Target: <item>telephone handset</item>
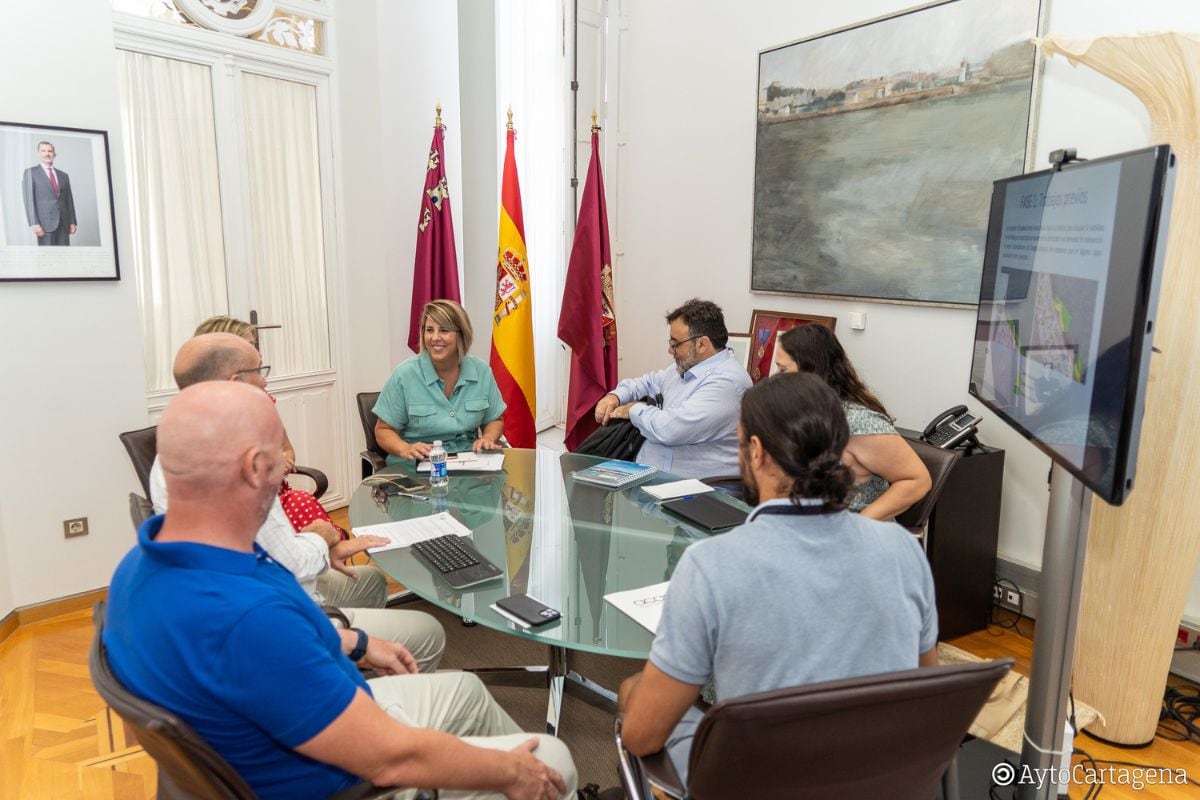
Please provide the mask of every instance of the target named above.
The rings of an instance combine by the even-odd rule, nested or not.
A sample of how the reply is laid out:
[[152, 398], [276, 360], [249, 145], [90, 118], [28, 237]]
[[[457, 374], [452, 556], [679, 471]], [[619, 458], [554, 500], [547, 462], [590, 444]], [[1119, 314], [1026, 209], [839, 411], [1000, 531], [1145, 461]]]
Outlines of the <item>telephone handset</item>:
[[973, 438], [981, 418], [969, 413], [966, 405], [959, 405], [949, 409], [936, 417], [926, 427], [921, 438], [930, 444], [945, 449], [952, 449], [967, 440]]

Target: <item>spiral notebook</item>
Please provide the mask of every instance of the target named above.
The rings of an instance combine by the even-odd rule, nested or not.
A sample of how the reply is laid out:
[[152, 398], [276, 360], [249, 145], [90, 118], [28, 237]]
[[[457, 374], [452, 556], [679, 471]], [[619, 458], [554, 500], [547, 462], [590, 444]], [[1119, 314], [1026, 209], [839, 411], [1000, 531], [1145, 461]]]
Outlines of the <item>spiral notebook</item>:
[[574, 479], [608, 488], [621, 488], [647, 476], [652, 475], [658, 471], [654, 467], [621, 460], [610, 460], [585, 469], [572, 472]]

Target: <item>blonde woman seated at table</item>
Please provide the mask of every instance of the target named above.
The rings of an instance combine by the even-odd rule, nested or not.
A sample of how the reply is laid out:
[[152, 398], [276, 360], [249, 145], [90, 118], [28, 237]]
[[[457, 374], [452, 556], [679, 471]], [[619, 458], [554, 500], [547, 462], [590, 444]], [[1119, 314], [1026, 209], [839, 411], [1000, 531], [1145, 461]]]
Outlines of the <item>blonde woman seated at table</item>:
[[915, 452], [896, 431], [891, 417], [881, 402], [862, 382], [835, 335], [823, 326], [810, 324], [791, 329], [778, 336], [774, 362], [780, 372], [809, 372], [821, 377], [839, 396], [847, 416], [851, 436], [843, 454], [843, 461], [853, 472], [855, 487], [848, 508], [873, 519], [888, 520], [901, 513], [925, 496], [931, 486], [931, 479], [927, 469]]
[[498, 450], [504, 426], [502, 415], [506, 407], [488, 364], [467, 352], [473, 340], [471, 323], [465, 311], [457, 302], [436, 299], [425, 306], [422, 316], [421, 353], [399, 365], [388, 379], [373, 410], [378, 418], [374, 431], [378, 443], [388, 454], [389, 465], [426, 459], [435, 440], [440, 440], [448, 452]]

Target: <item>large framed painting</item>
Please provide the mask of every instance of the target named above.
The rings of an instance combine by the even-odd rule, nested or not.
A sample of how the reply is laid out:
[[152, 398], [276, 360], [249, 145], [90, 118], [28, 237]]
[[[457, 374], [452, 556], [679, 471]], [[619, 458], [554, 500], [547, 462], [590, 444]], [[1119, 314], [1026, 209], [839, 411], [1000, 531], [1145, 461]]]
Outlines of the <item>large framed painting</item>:
[[1039, 60], [1030, 39], [1037, 34], [1044, 4], [1041, 0], [949, 0], [923, 6], [764, 51], [759, 54], [751, 291], [972, 308], [978, 301], [992, 181], [1023, 172], [1032, 139], [1030, 130]]
[[117, 280], [119, 275], [108, 141], [106, 131], [0, 122], [0, 281]]
[[801, 325], [816, 324], [834, 330], [836, 323], [836, 317], [754, 310], [752, 314], [750, 338], [751, 337], [748, 368], [752, 381], [756, 383], [776, 372], [774, 357], [777, 335]]

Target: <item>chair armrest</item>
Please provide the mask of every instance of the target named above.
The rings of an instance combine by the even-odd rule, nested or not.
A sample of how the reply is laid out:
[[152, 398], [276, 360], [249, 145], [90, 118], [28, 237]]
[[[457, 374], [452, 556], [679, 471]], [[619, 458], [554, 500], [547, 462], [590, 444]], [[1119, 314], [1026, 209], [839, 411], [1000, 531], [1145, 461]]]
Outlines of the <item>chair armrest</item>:
[[322, 605], [321, 610], [329, 619], [339, 621], [343, 628], [347, 630], [351, 628], [350, 620], [346, 614], [336, 607], [327, 605]]
[[329, 482], [327, 476], [322, 471], [316, 468], [296, 465], [293, 469], [293, 473], [303, 475], [313, 481], [315, 487], [311, 494], [318, 499], [323, 495], [328, 488]]
[[671, 797], [684, 798], [686, 790], [665, 748], [656, 753], [641, 758], [643, 773], [653, 788], [660, 789]]
[[653, 788], [672, 798], [683, 798], [686, 791], [665, 749], [646, 757], [638, 757], [629, 752], [624, 744], [622, 736], [622, 718], [619, 714], [615, 722], [614, 738], [618, 757], [618, 773], [628, 800], [655, 800]]
[[[372, 450], [365, 450], [360, 453], [361, 457], [365, 464], [370, 466], [371, 474], [378, 471], [386, 466], [386, 457]], [[368, 475], [363, 476], [368, 478]]]

